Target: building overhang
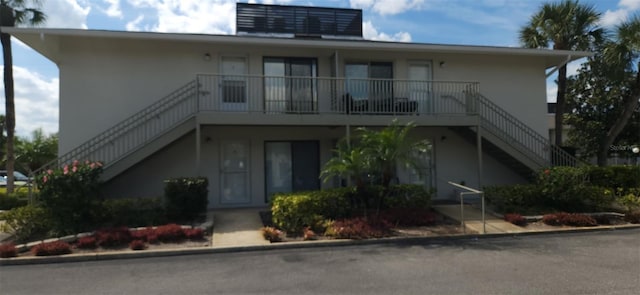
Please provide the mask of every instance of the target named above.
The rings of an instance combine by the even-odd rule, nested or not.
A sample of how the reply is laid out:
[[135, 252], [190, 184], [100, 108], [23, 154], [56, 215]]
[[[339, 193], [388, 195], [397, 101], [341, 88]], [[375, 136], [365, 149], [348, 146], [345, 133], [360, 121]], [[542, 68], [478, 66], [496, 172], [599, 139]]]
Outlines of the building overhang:
[[221, 44], [240, 46], [249, 46], [328, 49], [333, 51], [346, 50], [357, 50], [373, 52], [377, 51], [410, 52], [445, 54], [507, 56], [541, 58], [544, 62], [546, 68], [551, 68], [566, 62], [576, 60], [594, 55], [591, 52], [510, 47], [419, 43], [390, 42], [382, 41], [339, 39], [309, 39], [293, 38], [227, 35], [192, 34], [182, 33], [137, 32], [121, 31], [71, 29], [1, 27], [2, 32], [9, 33], [44, 56], [56, 63], [60, 60], [62, 53], [60, 49], [62, 44], [65, 40], [78, 39], [112, 39], [146, 41], [185, 42]]

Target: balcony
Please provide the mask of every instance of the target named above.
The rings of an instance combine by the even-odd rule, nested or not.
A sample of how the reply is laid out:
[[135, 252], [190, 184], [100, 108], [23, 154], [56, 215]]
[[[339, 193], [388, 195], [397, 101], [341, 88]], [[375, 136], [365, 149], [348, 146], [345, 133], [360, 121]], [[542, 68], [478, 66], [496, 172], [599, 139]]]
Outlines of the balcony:
[[357, 79], [318, 77], [200, 75], [198, 75], [198, 113], [205, 112], [262, 115], [268, 116], [287, 115], [330, 115], [346, 117], [403, 116], [419, 116], [423, 117], [442, 116], [467, 116], [476, 115], [478, 84], [471, 82], [416, 81], [392, 79]]

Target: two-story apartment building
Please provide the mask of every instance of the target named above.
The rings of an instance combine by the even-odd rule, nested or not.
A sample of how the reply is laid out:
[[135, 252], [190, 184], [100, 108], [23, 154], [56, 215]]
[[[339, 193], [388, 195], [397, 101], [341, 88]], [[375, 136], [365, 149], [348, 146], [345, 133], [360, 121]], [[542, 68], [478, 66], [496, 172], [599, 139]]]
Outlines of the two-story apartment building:
[[399, 166], [400, 182], [417, 182], [437, 189], [439, 198], [451, 198], [453, 190], [446, 181], [462, 181], [471, 186], [523, 182], [532, 170], [571, 159], [549, 143], [546, 113], [546, 70], [590, 53], [501, 47], [382, 42], [362, 39], [362, 14], [360, 10], [292, 6], [237, 4], [237, 35], [218, 35], [31, 28], [2, 28], [55, 63], [59, 67], [60, 91], [59, 150], [61, 163], [87, 159], [104, 161], [107, 194], [114, 197], [157, 196], [162, 194], [164, 178], [185, 176], [206, 176], [209, 180], [210, 207], [264, 206], [272, 193], [323, 188], [339, 185], [340, 181], [323, 183], [319, 179], [320, 168], [331, 156], [336, 142], [361, 126], [376, 128], [390, 124], [394, 120], [417, 123], [413, 136], [430, 140], [433, 150], [423, 155], [424, 176]]

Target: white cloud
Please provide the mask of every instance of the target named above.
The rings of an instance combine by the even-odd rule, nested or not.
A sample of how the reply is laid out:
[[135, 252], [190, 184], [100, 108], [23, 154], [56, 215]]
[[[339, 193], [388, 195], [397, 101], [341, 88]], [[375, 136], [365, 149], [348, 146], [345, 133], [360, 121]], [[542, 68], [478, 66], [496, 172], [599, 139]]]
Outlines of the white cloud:
[[383, 32], [379, 32], [375, 27], [370, 21], [363, 22], [363, 32], [364, 38], [369, 40], [386, 41], [410, 42], [411, 42], [411, 35], [407, 32], [399, 32], [392, 35], [387, 34]]
[[105, 12], [107, 16], [117, 18], [122, 18], [123, 16], [122, 9], [121, 11], [120, 4], [120, 0], [102, 0], [105, 2], [109, 5]]
[[370, 9], [374, 12], [383, 15], [393, 15], [402, 13], [406, 11], [419, 9], [423, 6], [424, 0], [350, 0], [350, 4], [352, 8]]
[[126, 24], [126, 30], [129, 31], [142, 31], [142, 27], [141, 29], [140, 24], [144, 19], [144, 17], [143, 15], [139, 15], [136, 19]]
[[[15, 102], [16, 118], [16, 133], [21, 136], [29, 136], [34, 129], [42, 128], [46, 134], [54, 133], [58, 131], [58, 119], [59, 115], [58, 106], [59, 81], [58, 78], [48, 78], [41, 75], [28, 69], [14, 65], [13, 69], [14, 75]], [[5, 114], [5, 106], [4, 103], [0, 105], [0, 113]], [[4, 84], [1, 84], [0, 91], [4, 92]], [[0, 66], [0, 72], [3, 73], [3, 66]]]
[[607, 10], [602, 16], [600, 24], [605, 27], [612, 27], [617, 25], [627, 20], [630, 14], [637, 12], [640, 8], [640, 0], [620, 0], [618, 3], [618, 9], [614, 10]]
[[[166, 32], [182, 32], [197, 33], [220, 34], [229, 34], [234, 32], [235, 26], [235, 1], [216, 0], [212, 1], [188, 0], [127, 0], [129, 4], [136, 8], [147, 8], [154, 12], [153, 18], [157, 20], [156, 24], [150, 26], [149, 29], [153, 31]], [[139, 23], [137, 25], [134, 20], [133, 27], [138, 27]]]
[[619, 4], [618, 5], [622, 7], [626, 8], [630, 10], [635, 10], [640, 9], [640, 0], [620, 0]]
[[78, 28], [87, 29], [87, 17], [91, 9], [90, 4], [82, 0], [59, 0], [57, 1], [45, 1], [42, 9], [47, 17], [45, 24], [46, 27], [55, 28]]

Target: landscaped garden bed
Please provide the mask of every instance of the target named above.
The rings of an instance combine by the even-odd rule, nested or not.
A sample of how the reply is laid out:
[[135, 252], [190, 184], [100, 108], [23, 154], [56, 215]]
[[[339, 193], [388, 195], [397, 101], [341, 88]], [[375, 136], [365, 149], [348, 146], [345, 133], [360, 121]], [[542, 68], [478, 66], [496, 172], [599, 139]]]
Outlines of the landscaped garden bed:
[[74, 235], [17, 245], [12, 242], [3, 244], [0, 248], [0, 258], [78, 254], [97, 253], [119, 251], [133, 251], [185, 248], [207, 247], [211, 245], [210, 235], [205, 227], [182, 226], [175, 224], [167, 224], [155, 227], [129, 228], [125, 227], [105, 228], [96, 231]]

